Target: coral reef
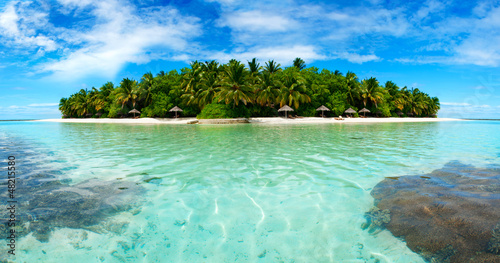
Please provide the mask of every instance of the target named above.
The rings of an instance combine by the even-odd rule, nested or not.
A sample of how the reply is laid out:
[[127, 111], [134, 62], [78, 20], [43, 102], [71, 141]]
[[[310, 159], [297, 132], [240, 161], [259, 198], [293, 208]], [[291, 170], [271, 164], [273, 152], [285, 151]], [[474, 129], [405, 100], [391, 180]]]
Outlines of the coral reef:
[[[17, 181], [15, 196], [18, 203], [16, 227], [24, 231], [16, 231], [21, 237], [30, 233], [41, 242], [49, 241], [51, 231], [57, 227], [80, 228], [90, 230], [95, 229], [95, 225], [104, 222], [106, 218], [123, 211], [127, 211], [140, 206], [140, 197], [145, 188], [133, 182], [125, 181], [104, 181], [96, 179], [90, 179], [73, 185], [57, 179], [54, 174], [32, 174]], [[0, 213], [0, 225], [6, 224], [8, 216], [4, 208]], [[1, 197], [6, 200], [6, 196]]]
[[422, 175], [394, 177], [387, 178], [375, 186], [371, 193], [375, 200], [375, 205], [380, 210], [371, 210], [367, 214], [377, 215], [381, 211], [390, 210], [390, 222], [383, 217], [383, 221], [375, 220], [369, 215], [372, 224], [383, 222], [385, 226], [394, 236], [404, 238], [409, 248], [414, 251], [421, 254], [423, 258], [430, 262], [500, 262], [500, 226], [497, 224], [500, 216], [500, 168], [477, 168], [452, 161], [443, 167], [428, 174]]
[[365, 217], [368, 221], [362, 225], [362, 229], [367, 229], [368, 227], [370, 233], [372, 233], [379, 229], [382, 229], [384, 225], [390, 222], [390, 213], [389, 209], [381, 210], [377, 207], [372, 207], [366, 214], [365, 212]]

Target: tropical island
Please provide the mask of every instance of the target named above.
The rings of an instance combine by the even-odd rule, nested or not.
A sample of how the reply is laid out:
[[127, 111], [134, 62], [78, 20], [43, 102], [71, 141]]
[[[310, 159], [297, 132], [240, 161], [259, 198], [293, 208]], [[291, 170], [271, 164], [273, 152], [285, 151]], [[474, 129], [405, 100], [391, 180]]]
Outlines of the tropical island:
[[108, 82], [98, 89], [94, 87], [90, 90], [82, 89], [78, 92], [60, 100], [59, 109], [65, 118], [117, 118], [129, 115], [130, 111], [140, 112], [140, 117], [161, 118], [174, 116], [169, 110], [176, 106], [181, 107], [183, 116], [195, 117], [199, 119], [253, 117], [278, 117], [278, 109], [286, 105], [290, 106], [297, 115], [307, 117], [318, 116], [317, 108], [323, 105], [330, 109], [324, 113], [333, 116], [340, 116], [349, 108], [353, 109], [355, 118], [359, 109], [366, 109], [374, 115], [382, 117], [435, 117], [440, 107], [439, 98], [432, 97], [416, 88], [399, 87], [390, 80], [382, 86], [374, 76], [360, 81], [355, 73], [348, 71], [344, 76], [338, 69], [333, 72], [326, 69], [320, 70], [315, 67], [306, 68], [305, 62], [299, 58], [294, 59], [293, 66], [283, 68], [273, 60], [266, 61], [264, 67], [254, 58], [246, 64], [233, 59], [226, 64], [220, 64], [216, 61], [192, 62], [189, 67], [183, 68], [180, 73], [175, 69], [167, 73], [161, 71], [155, 76], [150, 72], [143, 75], [139, 82], [125, 77], [117, 87], [112, 82]]

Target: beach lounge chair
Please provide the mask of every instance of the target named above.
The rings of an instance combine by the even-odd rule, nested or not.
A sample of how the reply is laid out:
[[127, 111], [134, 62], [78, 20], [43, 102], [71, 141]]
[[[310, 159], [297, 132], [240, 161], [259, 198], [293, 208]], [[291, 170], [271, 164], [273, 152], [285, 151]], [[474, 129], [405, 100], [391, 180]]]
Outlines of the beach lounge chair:
[[333, 118], [336, 120], [345, 120], [341, 117], [343, 116], [339, 116], [338, 118]]

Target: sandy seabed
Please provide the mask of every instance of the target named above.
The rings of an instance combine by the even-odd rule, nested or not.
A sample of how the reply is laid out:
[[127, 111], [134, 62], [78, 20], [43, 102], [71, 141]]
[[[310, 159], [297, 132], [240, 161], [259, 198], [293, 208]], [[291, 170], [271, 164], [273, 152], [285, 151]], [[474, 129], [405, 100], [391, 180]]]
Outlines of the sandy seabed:
[[[454, 121], [463, 121], [462, 119], [446, 118], [345, 118], [342, 120], [337, 120], [333, 118], [308, 117], [291, 119], [287, 119], [280, 117], [262, 117], [258, 118], [250, 118], [249, 123], [276, 124], [311, 124], [334, 123], [387, 123], [418, 122], [431, 122]], [[115, 119], [108, 118], [98, 119], [87, 118], [83, 119], [73, 119], [51, 119], [37, 120], [35, 121], [49, 122], [72, 123], [108, 123], [131, 124], [187, 124], [190, 122], [196, 121], [196, 118], [179, 118], [175, 119], [171, 118], [143, 118], [133, 119], [131, 118]]]

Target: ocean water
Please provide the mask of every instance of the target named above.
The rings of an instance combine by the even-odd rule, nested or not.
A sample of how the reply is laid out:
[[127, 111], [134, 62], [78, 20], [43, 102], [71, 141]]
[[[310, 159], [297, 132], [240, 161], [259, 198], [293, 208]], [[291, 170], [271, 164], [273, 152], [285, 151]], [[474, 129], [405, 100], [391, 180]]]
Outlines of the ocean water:
[[[87, 180], [95, 179], [93, 188], [118, 182], [137, 185], [142, 191], [133, 191], [124, 187], [117, 200], [93, 200], [96, 204], [105, 203], [107, 211], [103, 216], [96, 208], [85, 214], [94, 219], [91, 223], [81, 218], [72, 221], [57, 212], [71, 213], [74, 209], [60, 210], [74, 204], [57, 204], [58, 211], [51, 210], [51, 217], [39, 211], [28, 211], [24, 218], [19, 214], [20, 224], [47, 224], [46, 228], [25, 226], [24, 233], [16, 238], [16, 256], [9, 255], [7, 245], [0, 248], [0, 258], [20, 262], [306, 262], [424, 262], [420, 256], [407, 248], [405, 242], [385, 230], [372, 232], [362, 229], [366, 212], [374, 205], [370, 190], [386, 177], [428, 173], [453, 160], [483, 168], [500, 164], [500, 121], [457, 121], [432, 123], [328, 124], [289, 125], [253, 124], [231, 125], [153, 125], [87, 124], [29, 122], [0, 122], [0, 150], [2, 162], [2, 192], [7, 192], [6, 177], [7, 157], [14, 154], [20, 181], [39, 176], [46, 181], [56, 182], [57, 189], [81, 189]], [[37, 192], [45, 186], [18, 183], [19, 192]], [[1, 205], [7, 205], [6, 196], [2, 195]]]

